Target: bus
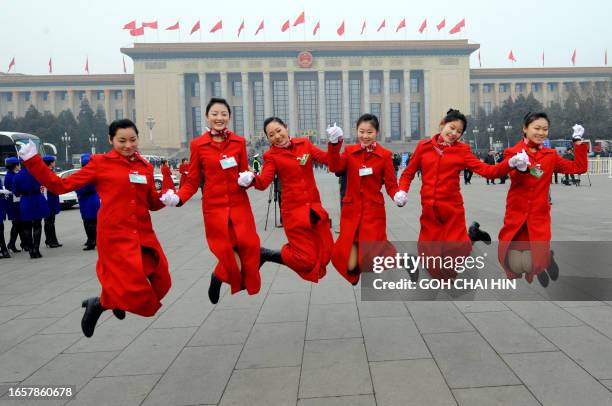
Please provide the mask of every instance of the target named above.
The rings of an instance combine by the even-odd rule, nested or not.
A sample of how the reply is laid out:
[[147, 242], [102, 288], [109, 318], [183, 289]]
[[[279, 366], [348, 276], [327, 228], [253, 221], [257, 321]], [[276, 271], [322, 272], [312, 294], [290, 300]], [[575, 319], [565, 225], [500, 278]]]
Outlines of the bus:
[[43, 144], [39, 137], [31, 134], [15, 132], [4, 132], [0, 131], [0, 166], [4, 166], [5, 159], [12, 156], [16, 158], [20, 143], [21, 144], [27, 144], [30, 140], [35, 143], [40, 154], [45, 156], [45, 147], [52, 149], [54, 154], [57, 154], [54, 146], [50, 144]]

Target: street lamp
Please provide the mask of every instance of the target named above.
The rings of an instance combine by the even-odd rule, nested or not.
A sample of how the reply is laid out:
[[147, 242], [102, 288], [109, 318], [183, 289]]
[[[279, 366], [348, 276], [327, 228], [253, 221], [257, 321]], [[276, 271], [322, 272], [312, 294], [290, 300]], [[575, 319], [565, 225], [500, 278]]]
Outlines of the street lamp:
[[153, 145], [153, 135], [152, 131], [155, 125], [155, 121], [153, 117], [149, 116], [146, 121], [147, 126], [149, 129], [150, 140]]
[[492, 145], [493, 141], [493, 135], [495, 131], [495, 130], [492, 125], [493, 124], [489, 124], [488, 128], [486, 130], [489, 135], [489, 150], [491, 150], [493, 149]]
[[91, 153], [94, 154], [96, 153], [96, 144], [98, 140], [96, 136], [92, 133], [89, 139], [91, 146]]
[[66, 163], [68, 164], [70, 163], [68, 155], [68, 149], [71, 139], [67, 132], [64, 132], [64, 135], [60, 137], [61, 139], [65, 144], [65, 151]]
[[478, 148], [477, 139], [479, 131], [477, 127], [475, 127], [472, 131], [472, 132], [474, 136], [475, 148], [476, 152], [478, 152]]
[[508, 123], [510, 122], [508, 120], [507, 123], [504, 127], [507, 140], [508, 148], [510, 148], [510, 143], [508, 133], [512, 130], [512, 126]]

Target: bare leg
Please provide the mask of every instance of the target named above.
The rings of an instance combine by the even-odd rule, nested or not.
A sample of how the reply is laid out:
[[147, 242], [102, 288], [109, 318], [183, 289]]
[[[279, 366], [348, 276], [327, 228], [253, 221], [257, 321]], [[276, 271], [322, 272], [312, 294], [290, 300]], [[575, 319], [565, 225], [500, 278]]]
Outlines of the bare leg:
[[353, 243], [350, 254], [349, 255], [348, 268], [347, 268], [349, 272], [355, 270], [356, 267], [357, 269], [358, 263], [358, 247], [357, 243]]

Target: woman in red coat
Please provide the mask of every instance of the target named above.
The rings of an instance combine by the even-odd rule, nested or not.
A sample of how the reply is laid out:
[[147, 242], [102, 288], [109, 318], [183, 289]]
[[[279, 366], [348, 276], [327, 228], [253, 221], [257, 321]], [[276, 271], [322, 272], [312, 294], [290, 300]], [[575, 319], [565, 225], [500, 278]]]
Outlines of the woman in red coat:
[[[421, 199], [422, 213], [420, 219], [421, 227], [418, 240], [418, 252], [430, 257], [455, 257], [468, 256], [472, 249], [472, 242], [480, 240], [490, 243], [490, 236], [479, 229], [479, 223], [473, 223], [468, 233], [460, 187], [460, 174], [465, 168], [489, 179], [499, 178], [507, 174], [511, 168], [508, 158], [496, 166], [485, 164], [473, 155], [468, 145], [459, 141], [465, 130], [467, 123], [465, 116], [457, 110], [450, 109], [440, 123], [440, 132], [429, 139], [424, 139], [419, 142], [406, 168], [400, 177], [399, 192], [395, 199], [399, 206], [407, 203], [407, 192], [417, 171], [421, 169], [422, 175]], [[442, 266], [430, 266], [428, 270], [432, 277], [439, 279], [453, 278], [457, 276], [455, 269]], [[517, 157], [510, 164], [516, 166]]]
[[260, 175], [256, 176], [251, 172], [241, 172], [238, 183], [245, 188], [253, 184], [256, 189], [265, 191], [277, 175], [282, 187], [283, 197], [281, 207], [281, 215], [288, 242], [280, 251], [273, 251], [265, 248], [261, 249], [260, 265], [267, 261], [286, 265], [307, 281], [317, 282], [326, 275], [326, 266], [330, 261], [333, 239], [330, 229], [330, 222], [328, 214], [321, 204], [319, 193], [314, 179], [313, 166], [314, 161], [327, 165], [327, 153], [314, 146], [305, 138], [289, 138], [286, 124], [279, 117], [269, 117], [264, 122], [264, 130], [271, 144], [270, 149], [264, 153], [264, 164]]
[[575, 124], [573, 137], [574, 142], [575, 156], [574, 161], [561, 158], [554, 149], [542, 147], [547, 136], [550, 123], [546, 113], [529, 113], [524, 117], [523, 133], [525, 138], [505, 152], [506, 156], [525, 150], [529, 157], [530, 167], [523, 172], [515, 171], [511, 174], [511, 185], [508, 191], [504, 224], [499, 234], [498, 258], [509, 279], [521, 278], [524, 273], [527, 281], [531, 283], [535, 275], [544, 287], [548, 285], [549, 279], [556, 280], [558, 276], [558, 268], [550, 251], [551, 225], [549, 194], [552, 173], [579, 174], [588, 170], [587, 145], [582, 143], [583, 127]]
[[351, 283], [355, 285], [359, 281], [362, 264], [366, 263], [365, 258], [373, 254], [388, 253], [394, 256], [395, 250], [387, 240], [385, 202], [381, 189], [383, 183], [389, 196], [393, 197], [398, 190], [397, 180], [392, 159], [392, 153], [376, 142], [380, 124], [376, 116], [364, 113], [357, 121], [357, 135], [359, 144], [347, 145], [340, 155], [343, 134], [341, 129], [335, 125], [327, 130], [329, 171], [336, 173], [345, 171], [347, 178], [346, 194], [342, 202], [339, 236], [333, 247], [331, 261], [340, 274]]
[[181, 164], [180, 164], [178, 169], [180, 174], [179, 184], [179, 188], [183, 186], [187, 178], [189, 169], [189, 163], [187, 159], [184, 158], [181, 160]]
[[100, 297], [87, 298], [82, 304], [86, 309], [81, 323], [83, 332], [88, 337], [92, 336], [98, 319], [104, 310], [112, 308], [116, 318], [123, 319], [126, 311], [147, 317], [154, 315], [161, 306], [161, 300], [170, 289], [171, 283], [167, 260], [153, 230], [149, 211], [164, 208], [154, 187], [153, 168], [138, 152], [138, 130], [132, 121], [125, 119], [114, 121], [109, 127], [109, 141], [114, 149], [103, 155], [92, 155], [89, 164], [67, 178], [60, 178], [51, 171], [37, 154], [34, 144], [29, 144], [20, 151], [24, 164], [35, 178], [50, 191], [58, 195], [81, 188], [89, 184], [94, 184], [102, 202], [98, 217], [97, 237], [98, 255], [96, 270], [102, 289]]
[[172, 178], [172, 172], [169, 164], [167, 160], [163, 159], [161, 162], [161, 172], [163, 176], [161, 192], [164, 193], [168, 190], [175, 190], [174, 182]]
[[246, 288], [249, 295], [258, 294], [261, 284], [259, 270], [260, 241], [246, 190], [236, 183], [240, 172], [248, 171], [248, 164], [245, 139], [226, 129], [232, 113], [226, 99], [212, 98], [205, 109], [210, 130], [192, 141], [190, 147], [191, 156], [187, 179], [185, 183], [175, 195], [171, 189], [162, 196], [162, 202], [167, 205], [181, 205], [188, 201], [197, 190], [203, 177], [204, 182], [202, 204], [206, 238], [210, 249], [219, 261], [212, 274], [208, 294], [213, 305], [218, 302], [222, 282], [229, 283], [232, 295]]

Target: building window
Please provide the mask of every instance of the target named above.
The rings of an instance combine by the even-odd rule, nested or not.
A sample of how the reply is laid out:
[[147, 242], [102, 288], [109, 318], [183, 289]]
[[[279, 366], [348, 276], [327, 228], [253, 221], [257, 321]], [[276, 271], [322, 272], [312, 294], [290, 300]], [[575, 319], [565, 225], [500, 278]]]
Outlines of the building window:
[[369, 82], [370, 86], [370, 93], [373, 94], [379, 94], [381, 91], [381, 80], [376, 78], [371, 78]]
[[199, 97], [200, 93], [200, 89], [199, 82], [193, 81], [190, 83], [191, 90], [190, 88], [191, 93], [191, 97]]
[[253, 84], [253, 94], [254, 116], [254, 127], [255, 131], [263, 131], [264, 111], [264, 105], [263, 82], [261, 81], [254, 81]]
[[122, 92], [120, 91], [115, 91], [114, 94], [114, 99], [117, 100], [121, 100], [122, 98]]
[[63, 101], [65, 101], [67, 97], [67, 92], [60, 92], [60, 99]]
[[401, 103], [391, 103], [391, 136], [392, 140], [401, 140]]
[[272, 80], [273, 106], [273, 115], [282, 119], [285, 123], [285, 124], [289, 125], [289, 117], [288, 110], [289, 100], [288, 85], [288, 81], [284, 80]]
[[115, 109], [115, 120], [119, 120], [123, 118], [123, 114], [122, 109]]
[[508, 91], [508, 85], [506, 84], [500, 84], [499, 87], [499, 92], [502, 93], [507, 93]]
[[420, 102], [411, 102], [410, 108], [411, 122], [411, 137], [414, 139], [418, 139], [420, 134]]
[[570, 82], [564, 82], [564, 87], [566, 92], [572, 91], [574, 88], [574, 83]]
[[100, 101], [104, 100], [104, 93], [103, 91], [100, 91], [96, 92], [96, 97], [98, 101]]
[[325, 96], [327, 125], [331, 125], [334, 123], [342, 123], [342, 82], [338, 79], [334, 79], [332, 80], [325, 80]]
[[232, 81], [232, 95], [236, 97], [241, 97], [242, 95], [242, 82], [240, 81]]
[[132, 121], [135, 122], [136, 122], [136, 109], [132, 109]]
[[518, 93], [522, 93], [524, 90], [524, 84], [520, 83], [516, 83], [515, 86], [515, 91]]
[[49, 92], [45, 91], [46, 92], [41, 92], [42, 100], [46, 102], [47, 100], [48, 102], [48, 98]]
[[491, 93], [492, 85], [490, 84], [484, 84], [483, 87], [483, 92], [486, 93]]
[[7, 102], [12, 102], [13, 96], [13, 94], [11, 93], [6, 93], [6, 96]]
[[400, 82], [399, 78], [390, 78], [390, 93], [395, 94], [401, 93], [400, 92]]
[[233, 106], [232, 109], [233, 112], [232, 117], [233, 125], [233, 129], [236, 134], [242, 135], [246, 137], [247, 135], [242, 133], [244, 133], [243, 119], [243, 110], [242, 106]]
[[192, 126], [193, 136], [199, 136], [203, 131], [202, 132], [201, 108], [199, 107], [192, 107]]
[[540, 92], [541, 88], [541, 84], [539, 83], [532, 83], [531, 86], [531, 91], [535, 93], [538, 92]]
[[419, 91], [419, 79], [417, 78], [410, 78], [410, 92], [413, 93], [418, 93]]
[[552, 92], [557, 91], [558, 87], [558, 84], [556, 83], [548, 83], [548, 90]]
[[349, 80], [349, 102], [350, 116], [351, 126], [354, 126], [358, 119], [361, 115], [361, 81], [357, 79]]
[[298, 131], [311, 130], [315, 130], [318, 128], [317, 121], [317, 94], [318, 90], [317, 81], [313, 80], [297, 80], [298, 112]]
[[470, 85], [470, 89], [471, 93], [476, 93], [477, 89], [477, 86], [475, 85]]
[[29, 102], [31, 97], [30, 94], [30, 92], [24, 92], [24, 98], [26, 102]]
[[490, 115], [492, 112], [492, 103], [490, 102], [485, 102], [484, 105], [485, 114], [488, 115]]
[[14, 112], [12, 111], [8, 111], [7, 113], [7, 117], [10, 119], [14, 119]]
[[383, 126], [381, 114], [382, 109], [382, 105], [379, 103], [371, 103], [370, 106], [370, 110], [371, 114], [376, 116], [379, 120], [379, 131], [382, 135]]
[[220, 81], [214, 81], [212, 84], [212, 97], [221, 97], [221, 85]]
[[477, 114], [477, 106], [476, 102], [471, 102], [471, 115], [473, 116]]

